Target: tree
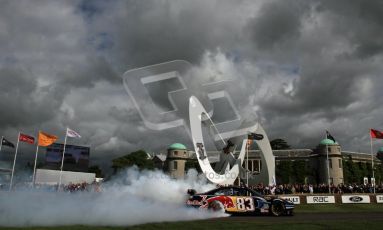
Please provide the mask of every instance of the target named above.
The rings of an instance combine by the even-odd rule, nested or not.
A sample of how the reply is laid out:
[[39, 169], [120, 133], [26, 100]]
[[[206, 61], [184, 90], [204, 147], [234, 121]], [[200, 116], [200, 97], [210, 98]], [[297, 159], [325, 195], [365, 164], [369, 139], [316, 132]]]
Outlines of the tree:
[[307, 166], [306, 161], [302, 160], [296, 160], [292, 162], [292, 176], [293, 176], [296, 183], [305, 183], [305, 178], [308, 173], [307, 170]]
[[352, 183], [353, 181], [353, 171], [352, 173], [353, 167], [352, 156], [349, 156], [347, 160], [345, 158], [343, 165], [344, 182], [347, 183]]
[[283, 150], [292, 148], [288, 145], [286, 141], [282, 139], [278, 138], [280, 139], [275, 139], [271, 141], [270, 142], [271, 148], [274, 150]]
[[[380, 184], [382, 183], [383, 173], [383, 165], [381, 164], [377, 164], [379, 165], [374, 166], [375, 170], [375, 174], [374, 172], [375, 176], [376, 180], [375, 179], [376, 184]], [[371, 167], [370, 168], [371, 170]]]
[[88, 172], [91, 173], [95, 173], [97, 178], [103, 178], [104, 176], [101, 169], [98, 165], [92, 165], [94, 166], [90, 166], [88, 169]]
[[364, 177], [370, 177], [372, 176], [371, 171], [371, 166], [369, 171], [368, 169], [368, 165], [365, 162], [361, 163], [363, 162], [359, 162], [359, 165], [358, 163], [361, 173], [361, 175]]
[[364, 176], [359, 163], [355, 162], [353, 162], [353, 183], [362, 183], [363, 179]]
[[185, 171], [189, 171], [188, 170], [193, 168], [197, 170], [197, 172], [201, 173], [202, 172], [198, 162], [198, 160], [188, 160], [187, 162], [186, 160], [185, 167]]
[[140, 169], [150, 169], [150, 170], [154, 169], [154, 164], [152, 160], [148, 159], [147, 154], [144, 150], [139, 150], [123, 156], [112, 160], [112, 168], [114, 169], [114, 173], [115, 173], [120, 170], [135, 165]]
[[276, 166], [276, 170], [277, 184], [288, 184], [290, 181], [291, 174], [292, 172], [292, 165], [291, 161], [285, 160], [281, 161], [279, 161], [279, 162]]

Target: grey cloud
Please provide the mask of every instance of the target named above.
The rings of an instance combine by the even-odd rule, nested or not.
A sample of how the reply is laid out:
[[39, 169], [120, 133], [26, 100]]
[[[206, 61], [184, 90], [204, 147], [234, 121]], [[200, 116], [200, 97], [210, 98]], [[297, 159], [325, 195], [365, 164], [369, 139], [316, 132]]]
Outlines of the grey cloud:
[[383, 84], [381, 77], [383, 24], [382, 3], [378, 1], [324, 1], [197, 1], [86, 1], [7, 1], [0, 10], [0, 73], [1, 105], [0, 127], [6, 132], [14, 134], [20, 128], [31, 131], [43, 128], [55, 133], [61, 133], [67, 125], [80, 132], [84, 138], [77, 144], [91, 144], [95, 159], [111, 158], [141, 148], [151, 151], [162, 151], [173, 142], [183, 142], [189, 145], [191, 140], [183, 128], [167, 130], [163, 132], [153, 131], [145, 127], [132, 101], [123, 88], [121, 76], [125, 70], [177, 59], [189, 60], [203, 74], [202, 78], [214, 78], [221, 74], [234, 76], [235, 82], [229, 88], [238, 110], [251, 121], [260, 120], [271, 138], [283, 137], [295, 146], [313, 147], [323, 136], [322, 131], [327, 128], [344, 144], [345, 149], [359, 148], [363, 150], [369, 147], [363, 143], [366, 127], [382, 127], [380, 108]]
[[359, 0], [351, 1], [329, 1], [325, 0], [320, 2], [317, 9], [320, 12], [330, 12], [334, 26], [333, 32], [336, 34], [341, 34], [350, 40], [356, 48], [354, 53], [359, 58], [369, 58], [381, 54], [383, 47], [382, 36], [383, 38], [383, 33], [381, 29], [383, 25], [383, 20], [382, 16], [383, 12], [383, 4], [380, 0], [364, 1]]
[[[240, 12], [244, 6], [238, 5], [236, 8], [232, 3], [225, 1], [197, 1], [193, 2], [183, 1], [176, 2], [160, 1], [118, 1], [115, 5], [105, 8], [101, 17], [92, 21], [94, 35], [106, 33], [110, 36], [114, 38], [114, 44], [110, 51], [113, 60], [124, 66], [119, 68], [137, 67], [164, 62], [169, 60], [184, 59], [194, 63], [197, 63], [205, 51], [210, 49], [214, 50], [218, 47], [225, 49], [230, 46], [235, 45], [240, 34], [242, 19]], [[110, 18], [110, 14], [115, 15]]]
[[305, 9], [306, 3], [303, 1], [269, 1], [262, 6], [258, 15], [249, 21], [247, 29], [251, 31], [251, 37], [253, 38], [256, 45], [259, 50], [272, 50], [276, 46], [280, 44], [291, 44], [292, 40], [299, 38], [302, 17]]
[[18, 67], [13, 68], [4, 68], [0, 69], [1, 82], [0, 91], [0, 106], [2, 109], [2, 113], [0, 119], [0, 127], [6, 128], [15, 126], [18, 127], [38, 124], [55, 116], [58, 109], [60, 107], [63, 96], [59, 88], [54, 86], [38, 87], [37, 81], [31, 72], [22, 69]]

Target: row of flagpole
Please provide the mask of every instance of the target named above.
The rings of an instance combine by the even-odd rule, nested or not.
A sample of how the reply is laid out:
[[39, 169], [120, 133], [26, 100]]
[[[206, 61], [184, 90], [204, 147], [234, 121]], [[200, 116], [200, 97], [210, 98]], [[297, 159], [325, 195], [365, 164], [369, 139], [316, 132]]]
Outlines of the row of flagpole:
[[[36, 169], [37, 161], [39, 146], [44, 147], [50, 146], [52, 144], [57, 141], [58, 137], [57, 136], [45, 133], [46, 132], [39, 131], [36, 149], [34, 165], [33, 171], [32, 182], [32, 186], [33, 188], [35, 183]], [[12, 188], [16, 162], [17, 158], [18, 149], [20, 141], [25, 142], [31, 144], [35, 144], [35, 137], [19, 132], [18, 135], [13, 163], [10, 182], [9, 186], [9, 190], [13, 189]], [[68, 137], [77, 138], [81, 138], [81, 136], [75, 131], [67, 127], [66, 131], [63, 149], [63, 153], [61, 158], [60, 175], [58, 187], [59, 189], [62, 181], [62, 175], [64, 162], [65, 152]], [[3, 145], [13, 148], [15, 148], [14, 144], [9, 141], [2, 136], [0, 144], [0, 152], [1, 152]]]

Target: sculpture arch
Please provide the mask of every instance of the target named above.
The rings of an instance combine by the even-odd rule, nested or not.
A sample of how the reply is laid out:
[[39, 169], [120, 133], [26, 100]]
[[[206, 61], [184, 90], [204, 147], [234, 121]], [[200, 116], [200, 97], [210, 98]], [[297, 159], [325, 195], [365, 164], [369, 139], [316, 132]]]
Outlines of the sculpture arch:
[[[193, 144], [200, 167], [205, 176], [213, 183], [221, 185], [228, 185], [233, 184], [236, 179], [239, 175], [246, 175], [248, 173], [242, 166], [245, 156], [247, 139], [242, 139], [242, 147], [240, 152], [238, 158], [234, 157], [233, 153], [225, 153], [225, 155], [221, 154], [220, 160], [217, 164], [222, 167], [218, 169], [219, 173], [212, 168], [206, 153], [202, 130], [202, 118], [208, 114], [198, 99], [194, 96], [189, 98], [189, 118]], [[261, 158], [262, 166], [260, 174], [255, 177], [251, 176], [250, 181], [254, 183], [262, 182], [268, 184], [275, 184], [275, 161], [268, 138], [264, 130], [258, 122], [256, 124], [241, 131], [244, 131], [261, 134], [265, 137], [261, 140], [255, 140], [261, 151]]]

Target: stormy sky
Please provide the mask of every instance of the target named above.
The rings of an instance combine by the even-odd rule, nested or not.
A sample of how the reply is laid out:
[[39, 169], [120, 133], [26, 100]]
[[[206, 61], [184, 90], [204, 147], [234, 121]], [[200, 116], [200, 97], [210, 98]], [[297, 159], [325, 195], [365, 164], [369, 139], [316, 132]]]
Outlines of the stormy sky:
[[[383, 2], [371, 0], [305, 1], [296, 0], [234, 1], [180, 1], [158, 0], [129, 1], [125, 0], [95, 1], [17, 1], [1, 1], [0, 16], [0, 134], [15, 143], [18, 131], [37, 136], [38, 129], [58, 135], [63, 142], [66, 126], [83, 135], [79, 140], [69, 139], [70, 144], [91, 145], [91, 159], [93, 163], [104, 164], [113, 158], [141, 148], [151, 152], [164, 152], [169, 144], [176, 142], [184, 143], [191, 149], [190, 137], [182, 127], [158, 131], [146, 127], [132, 99], [124, 87], [122, 77], [125, 71], [174, 60], [185, 60], [191, 63], [201, 78], [230, 78], [234, 81], [229, 87], [240, 115], [262, 123], [270, 139], [282, 138], [295, 148], [313, 148], [324, 136], [327, 128], [345, 150], [369, 152], [369, 128], [383, 129], [383, 90]], [[23, 144], [21, 148], [21, 157], [33, 159], [34, 147]], [[383, 144], [376, 141], [376, 148]]]

